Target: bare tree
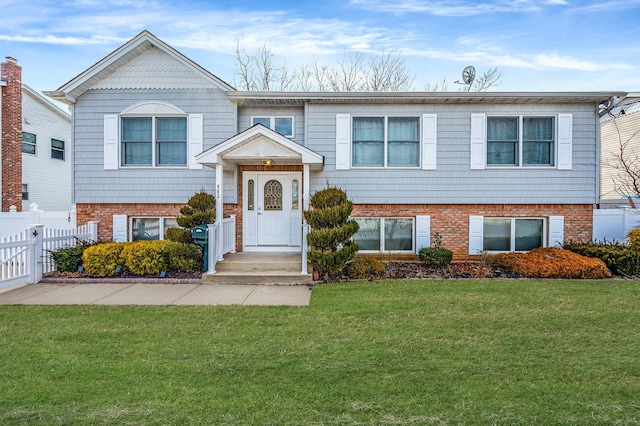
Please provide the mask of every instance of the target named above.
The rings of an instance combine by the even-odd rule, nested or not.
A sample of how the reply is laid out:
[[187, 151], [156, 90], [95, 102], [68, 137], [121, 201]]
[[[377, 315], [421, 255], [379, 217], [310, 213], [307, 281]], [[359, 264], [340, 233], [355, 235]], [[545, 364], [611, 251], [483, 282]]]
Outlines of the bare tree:
[[486, 71], [479, 77], [475, 78], [473, 82], [470, 86], [470, 91], [483, 92], [494, 86], [498, 86], [501, 82], [503, 72], [496, 67], [493, 67]]
[[[236, 41], [236, 63], [234, 75], [234, 83], [238, 89], [252, 91], [286, 90], [315, 91], [324, 92], [328, 91], [341, 92], [359, 91], [384, 92], [410, 91], [416, 77], [407, 68], [404, 60], [400, 54], [392, 51], [376, 55], [355, 51], [348, 51], [333, 65], [324, 64], [315, 59], [311, 63], [298, 66], [290, 73], [285, 63], [278, 67], [273, 64], [274, 55], [266, 44], [261, 45], [255, 53], [247, 53]], [[495, 67], [485, 72], [470, 84], [459, 90], [467, 91], [485, 91], [500, 84], [503, 72]], [[425, 84], [425, 91], [449, 91], [449, 85], [444, 78], [442, 81], [434, 84], [429, 83]]]
[[290, 75], [286, 63], [276, 69], [273, 64], [273, 54], [270, 48], [265, 44], [261, 45], [256, 53], [250, 54], [240, 47], [239, 41], [236, 41], [236, 61], [234, 73], [234, 85], [239, 88], [250, 91], [255, 90], [260, 91], [281, 90], [289, 90], [296, 77]]
[[392, 52], [386, 54], [374, 55], [367, 55], [361, 52], [353, 51], [346, 52], [343, 57], [333, 66], [321, 63], [316, 58], [309, 64], [297, 66], [291, 74], [285, 64], [279, 67], [274, 66], [273, 61], [274, 57], [270, 48], [262, 44], [255, 53], [248, 53], [236, 42], [236, 61], [234, 73], [234, 85], [240, 89], [249, 91], [288, 90], [317, 91], [394, 91], [408, 90], [412, 84], [415, 77], [408, 71], [401, 56]]
[[[498, 86], [501, 82], [503, 72], [496, 67], [493, 67], [486, 71], [480, 76], [476, 78], [469, 84], [464, 84], [464, 87], [459, 88], [459, 91], [478, 92], [484, 92], [494, 86]], [[426, 83], [424, 90], [430, 92], [445, 92], [449, 90], [448, 80], [444, 79], [437, 83]], [[458, 83], [463, 84], [461, 82], [455, 81]]]
[[415, 79], [415, 76], [409, 73], [402, 58], [397, 54], [390, 52], [387, 54], [381, 54], [378, 56], [371, 56], [369, 60], [366, 78], [365, 79], [366, 85], [365, 90], [369, 91], [380, 92], [384, 91], [386, 92], [405, 91], [409, 90]]
[[448, 83], [447, 81], [444, 77], [443, 80], [434, 84], [432, 83], [426, 83], [424, 87], [424, 91], [429, 92], [447, 92], [448, 90]]

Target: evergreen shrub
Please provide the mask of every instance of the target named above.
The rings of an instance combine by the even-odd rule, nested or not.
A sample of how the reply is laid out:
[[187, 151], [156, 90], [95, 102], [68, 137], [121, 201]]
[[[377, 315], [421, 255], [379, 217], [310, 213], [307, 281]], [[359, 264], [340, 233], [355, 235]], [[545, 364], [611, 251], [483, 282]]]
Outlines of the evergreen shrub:
[[84, 253], [83, 260], [85, 269], [88, 274], [96, 276], [111, 276], [116, 275], [116, 267], [121, 266], [121, 273], [127, 272], [136, 275], [156, 275], [163, 271], [194, 272], [202, 269], [203, 260], [200, 248], [196, 245], [180, 243], [166, 240], [143, 241], [99, 244], [88, 248]]
[[596, 258], [604, 262], [611, 271], [616, 274], [640, 275], [640, 248], [616, 242], [574, 242], [570, 241], [563, 244], [563, 248], [587, 257]]
[[375, 258], [369, 257], [358, 257], [346, 264], [346, 271], [349, 277], [350, 278], [363, 280], [368, 279], [372, 280], [379, 279], [383, 279], [387, 277], [387, 270], [384, 264]]
[[97, 242], [84, 240], [80, 239], [76, 239], [76, 246], [63, 247], [55, 251], [50, 252], [57, 271], [70, 272], [75, 272], [82, 264], [82, 256], [86, 248], [98, 244]]
[[165, 239], [171, 241], [178, 242], [186, 244], [192, 244], [194, 243], [191, 230], [183, 228], [171, 227], [165, 231]]
[[308, 258], [314, 268], [322, 276], [342, 270], [347, 263], [354, 257], [358, 250], [357, 244], [350, 239], [358, 231], [359, 227], [356, 221], [349, 218], [353, 208], [352, 202], [348, 200], [345, 191], [335, 187], [329, 187], [315, 193], [310, 200], [312, 210], [304, 212], [305, 218], [312, 229], [307, 238], [309, 248]]
[[214, 196], [203, 191], [201, 191], [193, 195], [189, 200], [187, 204], [180, 209], [181, 216], [177, 218], [177, 222], [180, 227], [190, 229], [196, 226], [214, 223], [216, 216], [216, 204]]
[[636, 228], [630, 231], [629, 231], [627, 235], [628, 239], [628, 243], [630, 247], [640, 250], [640, 228]]
[[565, 249], [553, 247], [535, 249], [525, 253], [517, 252], [495, 254], [491, 259], [491, 266], [504, 271], [511, 272], [523, 277], [536, 278], [592, 279], [606, 278], [611, 276], [605, 263], [598, 259], [586, 257]]
[[452, 260], [453, 256], [453, 252], [450, 250], [443, 247], [424, 247], [419, 250], [418, 254], [421, 261], [422, 261], [428, 266], [432, 268], [443, 268], [450, 264]]
[[121, 258], [120, 254], [125, 246], [132, 243], [124, 243], [110, 242], [108, 243], [96, 244], [85, 249], [82, 257], [83, 267], [88, 274], [100, 277], [109, 276], [113, 276], [117, 274], [116, 269], [119, 265], [122, 268], [120, 272], [124, 272], [124, 263]]

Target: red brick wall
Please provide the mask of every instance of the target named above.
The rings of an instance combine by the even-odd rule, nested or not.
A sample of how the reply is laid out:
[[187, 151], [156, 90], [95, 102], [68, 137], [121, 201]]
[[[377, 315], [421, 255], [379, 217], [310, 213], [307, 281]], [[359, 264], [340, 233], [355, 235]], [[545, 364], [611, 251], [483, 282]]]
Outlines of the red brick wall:
[[101, 241], [110, 241], [113, 237], [113, 232], [112, 215], [118, 215], [136, 216], [140, 217], [149, 216], [157, 217], [161, 216], [170, 217], [174, 217], [179, 216], [179, 209], [185, 205], [183, 204], [92, 204], [78, 203], [76, 206], [76, 216], [78, 224], [84, 224], [90, 221], [99, 221], [98, 230], [98, 236]]
[[2, 118], [1, 138], [2, 142], [2, 211], [9, 211], [10, 206], [15, 206], [18, 211], [22, 211], [22, 95], [21, 68], [15, 59], [8, 57], [6, 62], [0, 63], [0, 75], [2, 80], [6, 81], [6, 86], [1, 88], [2, 96], [1, 112]]
[[522, 205], [518, 204], [500, 205], [480, 205], [476, 204], [446, 205], [396, 205], [374, 204], [354, 204], [353, 217], [411, 217], [419, 215], [430, 215], [431, 237], [432, 241], [436, 232], [441, 235], [443, 246], [453, 250], [455, 259], [460, 260], [478, 258], [468, 255], [469, 223], [469, 215], [477, 215], [491, 217], [535, 217], [564, 216], [564, 240], [592, 240], [592, 221], [593, 209], [591, 205]]
[[[432, 241], [436, 232], [441, 235], [443, 246], [453, 250], [455, 260], [477, 259], [477, 256], [468, 256], [469, 222], [469, 215], [480, 215], [488, 217], [535, 217], [564, 216], [564, 240], [590, 240], [592, 236], [592, 221], [593, 209], [591, 205], [522, 205], [518, 204], [506, 205], [427, 205], [423, 204], [407, 205], [358, 204], [354, 206], [353, 217], [414, 217], [418, 215], [429, 215], [431, 219], [431, 235]], [[78, 224], [94, 220], [99, 221], [99, 238], [106, 241], [112, 239], [112, 216], [116, 214], [132, 216], [178, 216], [182, 204], [76, 204]], [[224, 204], [224, 218], [232, 214], [236, 214], [236, 251], [242, 251], [242, 179], [239, 179], [239, 204]]]

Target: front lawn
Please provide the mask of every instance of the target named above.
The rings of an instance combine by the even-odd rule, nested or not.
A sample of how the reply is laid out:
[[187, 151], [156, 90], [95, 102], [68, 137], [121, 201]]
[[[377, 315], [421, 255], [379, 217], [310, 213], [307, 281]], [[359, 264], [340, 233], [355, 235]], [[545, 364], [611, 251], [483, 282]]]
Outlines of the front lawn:
[[627, 280], [485, 280], [391, 281], [316, 285], [309, 307], [200, 306], [196, 307], [0, 306], [0, 424], [25, 425], [111, 424], [396, 425], [640, 424], [640, 282]]

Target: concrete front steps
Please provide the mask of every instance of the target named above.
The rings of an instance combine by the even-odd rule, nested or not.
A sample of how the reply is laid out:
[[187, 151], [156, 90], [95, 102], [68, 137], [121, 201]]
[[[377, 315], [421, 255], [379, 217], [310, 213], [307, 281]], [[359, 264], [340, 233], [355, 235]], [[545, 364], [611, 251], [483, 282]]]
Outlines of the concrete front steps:
[[301, 253], [261, 253], [244, 252], [232, 254], [226, 254], [223, 261], [216, 262], [216, 274], [202, 274], [202, 284], [218, 284], [235, 285], [239, 284], [254, 285], [310, 285], [314, 283], [310, 273], [305, 275], [301, 274], [302, 257]]

